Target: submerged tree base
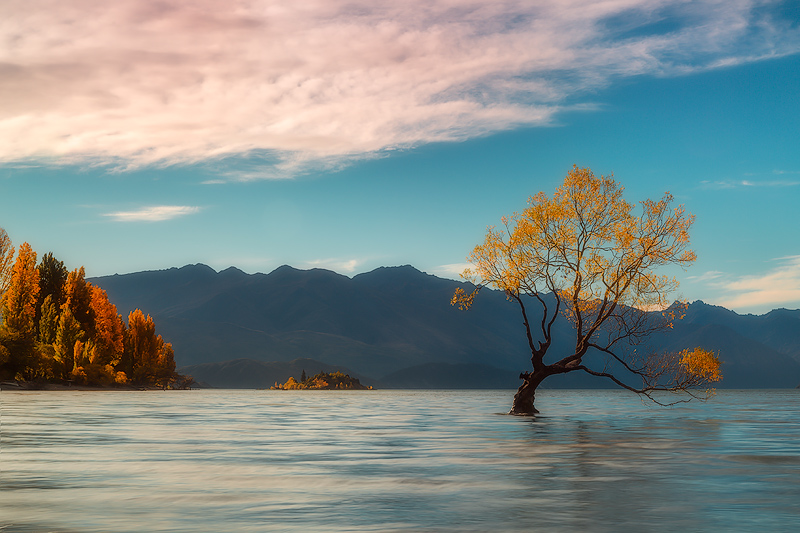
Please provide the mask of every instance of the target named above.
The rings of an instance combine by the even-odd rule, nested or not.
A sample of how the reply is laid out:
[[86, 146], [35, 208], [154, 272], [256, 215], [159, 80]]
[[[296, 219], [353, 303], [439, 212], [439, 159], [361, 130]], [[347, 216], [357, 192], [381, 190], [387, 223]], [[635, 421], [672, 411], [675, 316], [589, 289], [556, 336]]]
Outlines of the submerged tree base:
[[540, 413], [539, 412], [535, 407], [530, 410], [524, 411], [517, 410], [513, 408], [508, 412], [509, 415], [518, 416], [533, 416]]
[[538, 414], [539, 412], [534, 405], [536, 389], [541, 382], [547, 375], [541, 372], [537, 373], [524, 372], [519, 375], [523, 382], [514, 397], [512, 408], [508, 413], [512, 415], [527, 416]]

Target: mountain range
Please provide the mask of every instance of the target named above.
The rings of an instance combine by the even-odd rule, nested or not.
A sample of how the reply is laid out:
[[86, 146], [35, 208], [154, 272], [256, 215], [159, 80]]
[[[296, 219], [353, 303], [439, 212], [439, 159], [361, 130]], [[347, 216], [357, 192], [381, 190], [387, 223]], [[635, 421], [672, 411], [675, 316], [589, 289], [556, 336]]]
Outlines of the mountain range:
[[[300, 374], [340, 370], [376, 387], [421, 388], [516, 388], [520, 371], [528, 370], [530, 356], [519, 310], [498, 291], [483, 290], [469, 311], [461, 311], [449, 304], [454, 290], [465, 284], [424, 273], [410, 266], [384, 267], [351, 278], [323, 269], [299, 270], [285, 265], [268, 274], [247, 274], [233, 267], [219, 272], [198, 263], [180, 268], [92, 278], [91, 282], [103, 288], [124, 317], [136, 307], [153, 316], [159, 333], [173, 345], [179, 370], [213, 386], [261, 388]], [[800, 382], [800, 310], [776, 309], [764, 315], [743, 315], [698, 301], [689, 305], [684, 318], [676, 322], [673, 329], [652, 338], [651, 347], [675, 351], [700, 346], [719, 353], [724, 378], [718, 388], [796, 387]], [[568, 387], [611, 386], [603, 380], [578, 372], [549, 378], [543, 386]], [[559, 358], [570, 350], [571, 329], [566, 320], [558, 319], [550, 352]]]

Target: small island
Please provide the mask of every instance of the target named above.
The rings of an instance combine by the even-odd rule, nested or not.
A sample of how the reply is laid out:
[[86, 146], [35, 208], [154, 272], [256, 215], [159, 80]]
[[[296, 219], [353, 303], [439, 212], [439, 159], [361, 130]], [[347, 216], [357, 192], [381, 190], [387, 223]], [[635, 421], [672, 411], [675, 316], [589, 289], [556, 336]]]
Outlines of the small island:
[[275, 390], [373, 390], [372, 386], [361, 385], [360, 380], [338, 371], [331, 373], [321, 372], [307, 379], [304, 371], [299, 382], [290, 376], [287, 381], [282, 385], [277, 383], [270, 389]]

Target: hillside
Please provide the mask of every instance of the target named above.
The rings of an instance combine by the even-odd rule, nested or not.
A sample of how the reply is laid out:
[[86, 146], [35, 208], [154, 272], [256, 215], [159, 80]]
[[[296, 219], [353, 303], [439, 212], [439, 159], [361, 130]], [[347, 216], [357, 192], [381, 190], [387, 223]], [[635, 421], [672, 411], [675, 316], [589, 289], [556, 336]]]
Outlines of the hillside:
[[[496, 291], [483, 291], [471, 310], [463, 313], [448, 303], [458, 283], [423, 273], [410, 266], [380, 268], [351, 278], [321, 269], [299, 270], [285, 265], [268, 274], [247, 274], [233, 267], [219, 272], [204, 265], [189, 265], [182, 268], [103, 277], [90, 280], [104, 288], [123, 316], [136, 307], [153, 316], [163, 337], [173, 344], [178, 367], [196, 372], [195, 378], [217, 386], [268, 386], [254, 375], [273, 375], [262, 365], [271, 364], [276, 369], [303, 357], [324, 366], [306, 368], [307, 373], [343, 369], [377, 385], [408, 388], [447, 387], [516, 386], [518, 373], [529, 366], [527, 345], [517, 307]], [[726, 309], [695, 301], [673, 331], [653, 339], [652, 347], [676, 350], [700, 345], [721, 353], [725, 378], [720, 387], [793, 387], [800, 383], [800, 311], [775, 310], [765, 315], [739, 315]], [[569, 349], [570, 327], [563, 319], [557, 325], [551, 354], [563, 354]], [[550, 386], [596, 386], [601, 383], [589, 376], [572, 374], [547, 381]]]

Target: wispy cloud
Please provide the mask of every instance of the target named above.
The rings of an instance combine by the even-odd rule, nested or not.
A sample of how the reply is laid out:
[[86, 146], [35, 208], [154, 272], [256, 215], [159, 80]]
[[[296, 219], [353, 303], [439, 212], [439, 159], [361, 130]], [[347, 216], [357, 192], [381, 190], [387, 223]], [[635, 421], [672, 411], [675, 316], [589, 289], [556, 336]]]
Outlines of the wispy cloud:
[[705, 181], [701, 181], [701, 188], [708, 189], [723, 189], [746, 188], [776, 188], [800, 186], [800, 180], [735, 180]]
[[460, 280], [460, 276], [466, 269], [471, 267], [472, 265], [468, 263], [455, 263], [449, 264], [441, 265], [432, 269], [431, 274], [443, 277]]
[[722, 290], [724, 295], [719, 303], [727, 308], [748, 310], [755, 309], [763, 310], [787, 305], [794, 306], [800, 305], [800, 254], [776, 259], [777, 266], [762, 274], [735, 277], [719, 272], [707, 273], [694, 281], [706, 281], [710, 286]]
[[716, 280], [718, 280], [726, 275], [723, 271], [709, 271], [699, 276], [688, 276], [686, 280], [690, 280], [694, 282], [704, 283]]
[[524, 125], [549, 125], [568, 100], [619, 78], [644, 74], [670, 76], [799, 52], [800, 29], [778, 19], [760, 0], [566, 0], [498, 1], [468, 0], [309, 0], [297, 3], [274, 0], [163, 0], [67, 1], [28, 0], [4, 5], [0, 33], [0, 162], [68, 163], [114, 165], [120, 168], [193, 162], [245, 155], [273, 170], [248, 173], [240, 179], [260, 179], [280, 176], [307, 165], [332, 165], [423, 143], [464, 139]]
[[364, 260], [360, 259], [351, 259], [330, 258], [307, 261], [301, 265], [306, 268], [319, 268], [331, 270], [340, 273], [353, 273], [358, 267], [364, 263]]
[[133, 211], [123, 211], [108, 213], [103, 215], [122, 222], [131, 222], [142, 221], [149, 222], [164, 221], [199, 212], [200, 208], [195, 206], [152, 206], [143, 208]]

